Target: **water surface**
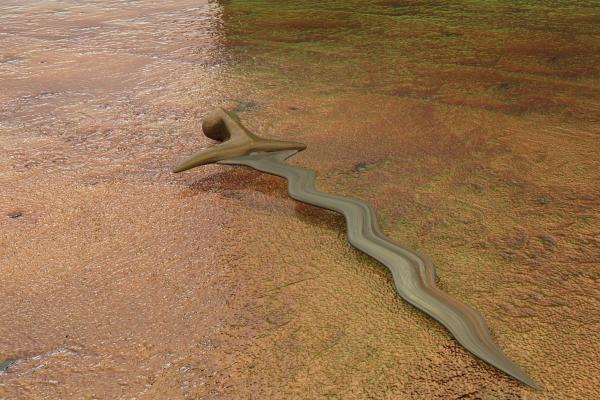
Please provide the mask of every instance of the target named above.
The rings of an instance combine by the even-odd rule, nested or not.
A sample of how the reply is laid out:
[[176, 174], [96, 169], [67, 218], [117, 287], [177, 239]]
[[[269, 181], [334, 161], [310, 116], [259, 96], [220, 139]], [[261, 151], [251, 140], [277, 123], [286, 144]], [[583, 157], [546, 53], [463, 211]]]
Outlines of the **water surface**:
[[[239, 398], [518, 399], [593, 398], [599, 359], [597, 313], [599, 307], [600, 205], [600, 11], [593, 1], [453, 1], [277, 1], [165, 2], [113, 1], [3, 1], [0, 22], [0, 236], [0, 364], [9, 365], [0, 375], [0, 398]], [[201, 118], [218, 105], [237, 110], [247, 126], [262, 135], [304, 142], [309, 147], [292, 162], [317, 170], [319, 189], [363, 198], [378, 209], [385, 234], [433, 257], [443, 289], [483, 312], [502, 348], [545, 388], [536, 393], [471, 357], [439, 326], [399, 299], [383, 267], [351, 248], [345, 239], [343, 222], [339, 216], [289, 200], [283, 180], [236, 167], [209, 166], [176, 177], [169, 172], [178, 161], [209, 141], [200, 134]]]

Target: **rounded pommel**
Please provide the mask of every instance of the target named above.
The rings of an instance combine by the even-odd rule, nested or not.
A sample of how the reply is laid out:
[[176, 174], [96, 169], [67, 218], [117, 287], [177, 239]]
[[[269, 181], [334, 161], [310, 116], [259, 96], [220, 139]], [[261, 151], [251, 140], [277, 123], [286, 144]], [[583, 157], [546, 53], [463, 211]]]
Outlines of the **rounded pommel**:
[[254, 134], [244, 127], [236, 114], [223, 108], [219, 108], [208, 115], [203, 122], [202, 129], [205, 135], [210, 138], [222, 142], [213, 146], [201, 150], [179, 164], [174, 169], [175, 173], [184, 171], [198, 166], [216, 162], [227, 159], [249, 154], [253, 152], [269, 152], [285, 150], [294, 150], [301, 151], [305, 149], [306, 145], [302, 143], [276, 140], [261, 138]]
[[202, 129], [205, 135], [211, 139], [223, 142], [229, 139], [231, 135], [224, 119], [229, 118], [241, 125], [239, 119], [234, 113], [230, 113], [225, 110], [220, 108], [213, 111], [205, 118], [202, 124]]

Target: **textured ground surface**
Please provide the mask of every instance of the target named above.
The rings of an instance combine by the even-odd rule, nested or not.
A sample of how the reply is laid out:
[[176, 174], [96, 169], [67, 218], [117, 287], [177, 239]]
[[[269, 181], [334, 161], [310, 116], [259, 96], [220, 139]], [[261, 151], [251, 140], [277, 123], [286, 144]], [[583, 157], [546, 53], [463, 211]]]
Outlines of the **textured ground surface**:
[[[600, 263], [600, 12], [593, 2], [472, 2], [332, 1], [162, 2], [159, 7], [148, 1], [48, 2], [1, 1], [0, 32], [0, 395], [1, 399], [263, 399], [267, 398], [414, 399], [595, 399], [600, 371]], [[211, 166], [174, 177], [169, 171], [176, 162], [210, 141], [199, 134], [201, 118], [217, 105], [236, 109], [248, 126], [260, 134], [302, 141], [310, 147], [290, 161], [318, 170], [318, 188], [364, 198], [377, 208], [386, 234], [431, 256], [438, 267], [441, 287], [483, 312], [498, 342], [544, 389], [536, 393], [469, 356], [440, 326], [398, 299], [386, 270], [346, 244], [341, 217], [288, 199], [284, 180], [237, 167]]]

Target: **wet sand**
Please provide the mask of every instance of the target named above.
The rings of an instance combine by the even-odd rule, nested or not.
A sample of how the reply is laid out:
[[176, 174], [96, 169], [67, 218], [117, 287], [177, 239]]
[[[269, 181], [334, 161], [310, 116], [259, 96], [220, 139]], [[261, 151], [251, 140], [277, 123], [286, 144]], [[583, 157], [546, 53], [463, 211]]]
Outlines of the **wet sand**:
[[[598, 327], [600, 233], [600, 74], [598, 12], [590, 2], [514, 5], [475, 2], [449, 7], [440, 3], [354, 2], [161, 2], [28, 2], [3, 2], [0, 33], [0, 361], [17, 360], [0, 373], [0, 398], [89, 398], [196, 398], [561, 399], [593, 399], [600, 355]], [[376, 206], [385, 234], [431, 256], [438, 267], [439, 286], [482, 312], [502, 349], [544, 387], [536, 393], [471, 357], [440, 326], [397, 298], [390, 275], [381, 266], [346, 243], [340, 216], [289, 200], [284, 180], [238, 167], [208, 166], [175, 177], [170, 169], [190, 153], [211, 142], [199, 133], [202, 118], [218, 105], [238, 110], [246, 125], [260, 134], [309, 144], [292, 162], [317, 170], [320, 190], [360, 197]], [[245, 237], [243, 244], [229, 241], [231, 237]]]

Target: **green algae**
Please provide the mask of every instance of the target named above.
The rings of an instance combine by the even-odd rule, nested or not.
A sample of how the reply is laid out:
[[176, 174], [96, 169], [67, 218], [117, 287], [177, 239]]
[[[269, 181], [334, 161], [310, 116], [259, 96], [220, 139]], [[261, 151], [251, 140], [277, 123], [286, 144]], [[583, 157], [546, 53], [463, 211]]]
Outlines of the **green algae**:
[[[267, 79], [289, 87], [322, 86], [360, 92], [391, 94], [413, 86], [410, 96], [423, 97], [418, 93], [435, 91], [424, 98], [454, 106], [467, 106], [514, 115], [564, 112], [562, 118], [596, 120], [600, 119], [594, 100], [599, 94], [597, 89], [586, 87], [587, 97], [577, 97], [576, 93], [582, 89], [578, 83], [600, 74], [600, 40], [596, 34], [596, 19], [590, 17], [595, 9], [593, 2], [552, 2], [552, 7], [543, 1], [506, 3], [502, 2], [462, 1], [453, 3], [434, 1], [324, 1], [285, 2], [275, 1], [234, 1], [223, 3], [223, 15], [227, 41], [234, 44], [235, 62], [230, 72], [237, 77], [249, 76], [258, 71]], [[512, 82], [517, 89], [507, 92], [486, 89], [504, 81]]]

